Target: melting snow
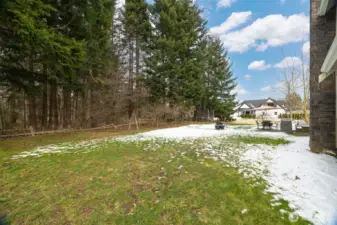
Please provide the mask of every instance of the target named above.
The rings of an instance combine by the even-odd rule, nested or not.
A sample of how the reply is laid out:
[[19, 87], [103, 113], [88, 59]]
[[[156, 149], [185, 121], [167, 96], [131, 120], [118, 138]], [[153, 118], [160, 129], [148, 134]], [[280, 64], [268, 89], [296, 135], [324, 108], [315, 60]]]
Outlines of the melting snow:
[[[271, 146], [263, 145], [248, 145], [244, 151], [236, 146], [229, 148], [226, 144], [226, 149], [222, 149], [216, 141], [220, 138], [210, 139], [209, 143], [205, 143], [201, 151], [206, 152], [213, 156], [217, 155], [232, 166], [238, 167], [243, 174], [248, 176], [257, 175], [261, 176], [267, 180], [270, 186], [267, 190], [276, 194], [276, 198], [282, 198], [289, 201], [292, 208], [296, 209], [296, 212], [303, 217], [319, 225], [333, 224], [336, 218], [337, 200], [337, 159], [324, 154], [315, 154], [309, 151], [309, 137], [294, 137], [283, 133], [267, 132], [258, 132], [253, 127], [250, 129], [237, 129], [229, 128], [220, 131], [214, 130], [213, 125], [194, 125], [183, 127], [152, 131], [144, 134], [146, 136], [183, 139], [187, 137], [192, 138], [233, 135], [245, 135], [264, 136], [278, 138], [286, 138], [292, 142], [287, 145], [282, 145], [275, 148]], [[296, 213], [289, 215], [296, 221]], [[277, 201], [274, 205], [278, 205]]]
[[[196, 155], [224, 161], [229, 165], [238, 169], [244, 176], [251, 177], [263, 177], [269, 184], [268, 191], [275, 193], [275, 201], [271, 204], [275, 206], [279, 205], [277, 199], [281, 198], [289, 201], [291, 207], [293, 207], [299, 215], [319, 225], [331, 224], [336, 217], [337, 195], [337, 159], [323, 154], [314, 154], [309, 151], [309, 137], [298, 137], [290, 136], [281, 132], [258, 132], [254, 126], [236, 127], [228, 127], [223, 130], [215, 130], [213, 125], [191, 125], [182, 127], [157, 130], [135, 135], [86, 141], [75, 144], [70, 143], [61, 145], [52, 145], [40, 147], [30, 152], [24, 152], [19, 155], [13, 156], [14, 159], [32, 156], [37, 157], [47, 153], [62, 153], [78, 151], [82, 152], [91, 151], [98, 147], [107, 143], [117, 141], [138, 142], [144, 140], [155, 140], [147, 145], [144, 150], [155, 150], [163, 144], [173, 141], [183, 144], [194, 144], [194, 141], [201, 137], [204, 140], [201, 145], [196, 145]], [[284, 138], [292, 142], [287, 145], [283, 145], [276, 147], [265, 145], [250, 145], [239, 143], [233, 143], [223, 144], [225, 138], [233, 135], [264, 136], [274, 138]], [[178, 156], [172, 155], [170, 161]], [[296, 214], [289, 215], [296, 218]], [[199, 163], [204, 163], [203, 159]], [[179, 153], [182, 155], [186, 153]]]

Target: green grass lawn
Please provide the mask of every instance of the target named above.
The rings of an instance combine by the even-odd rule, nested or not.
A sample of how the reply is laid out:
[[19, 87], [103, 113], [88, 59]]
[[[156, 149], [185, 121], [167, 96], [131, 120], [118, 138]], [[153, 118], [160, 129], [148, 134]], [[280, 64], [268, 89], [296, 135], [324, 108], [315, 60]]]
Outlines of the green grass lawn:
[[[36, 136], [30, 136], [12, 139], [0, 140], [0, 163], [1, 159], [23, 151], [28, 151], [34, 148], [39, 146], [43, 146], [51, 144], [58, 144], [72, 142], [78, 142], [87, 140], [98, 139], [109, 137], [117, 136], [130, 135], [142, 132], [153, 130], [153, 128], [143, 127], [138, 130], [124, 130], [118, 131], [111, 129], [111, 130], [95, 132], [90, 131], [82, 132], [59, 133], [51, 134]], [[168, 127], [175, 127], [172, 125]]]
[[85, 153], [51, 154], [36, 158], [26, 158], [15, 160], [8, 160], [0, 166], [1, 179], [0, 190], [0, 212], [7, 215], [8, 221], [12, 224], [140, 224], [148, 225], [157, 224], [234, 224], [260, 225], [297, 224], [310, 224], [306, 221], [301, 219], [294, 223], [290, 222], [287, 214], [280, 214], [280, 208], [290, 211], [287, 202], [281, 201], [281, 206], [271, 207], [272, 194], [265, 194], [265, 184], [262, 180], [258, 185], [251, 180], [245, 178], [234, 169], [222, 162], [197, 157], [192, 144], [176, 143], [170, 142], [159, 145], [148, 141], [138, 143], [132, 142], [113, 142], [92, 151]]
[[[155, 129], [155, 124], [154, 127], [148, 126], [142, 126], [137, 130], [128, 130], [126, 127], [125, 130], [120, 130], [108, 129], [105, 131], [93, 131], [77, 132], [59, 133], [24, 137], [12, 139], [0, 139], [0, 159], [23, 151], [27, 151], [32, 149], [38, 146], [42, 146], [52, 144], [57, 144], [69, 142], [80, 142], [78, 141], [97, 139], [114, 136], [132, 135], [137, 133], [149, 131]], [[161, 124], [158, 128], [176, 127], [178, 126], [187, 125], [190, 123], [178, 123], [176, 124]]]
[[275, 146], [283, 144], [288, 144], [291, 142], [282, 138], [269, 138], [265, 137], [247, 136], [234, 136], [229, 139], [233, 142], [239, 142], [247, 144], [263, 144]]

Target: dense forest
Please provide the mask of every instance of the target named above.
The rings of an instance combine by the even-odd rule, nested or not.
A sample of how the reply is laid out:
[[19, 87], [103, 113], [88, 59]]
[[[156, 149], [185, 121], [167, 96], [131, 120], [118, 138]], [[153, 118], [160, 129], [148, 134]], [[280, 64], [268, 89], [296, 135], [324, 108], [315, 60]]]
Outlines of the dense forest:
[[218, 38], [210, 36], [200, 10], [192, 0], [156, 0], [150, 5], [143, 0], [128, 0], [121, 6], [113, 0], [1, 0], [0, 5], [0, 130], [22, 129], [32, 127], [36, 130], [43, 130], [98, 127], [106, 124], [126, 122], [132, 118], [143, 118], [161, 120], [178, 120], [197, 119], [207, 112], [215, 112], [215, 115], [225, 118], [229, 117], [236, 103], [233, 91], [236, 85], [226, 51]]

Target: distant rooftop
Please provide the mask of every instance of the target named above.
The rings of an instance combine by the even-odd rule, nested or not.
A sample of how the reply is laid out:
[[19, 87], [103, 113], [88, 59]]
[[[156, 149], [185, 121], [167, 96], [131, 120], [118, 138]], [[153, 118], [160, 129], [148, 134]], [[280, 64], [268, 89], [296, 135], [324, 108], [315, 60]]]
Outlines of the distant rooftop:
[[251, 108], [257, 108], [264, 104], [268, 99], [272, 100], [273, 101], [278, 105], [283, 108], [284, 108], [286, 104], [284, 100], [276, 100], [271, 98], [267, 98], [267, 99], [249, 100], [246, 100], [241, 103], [240, 106], [244, 104], [245, 104]]

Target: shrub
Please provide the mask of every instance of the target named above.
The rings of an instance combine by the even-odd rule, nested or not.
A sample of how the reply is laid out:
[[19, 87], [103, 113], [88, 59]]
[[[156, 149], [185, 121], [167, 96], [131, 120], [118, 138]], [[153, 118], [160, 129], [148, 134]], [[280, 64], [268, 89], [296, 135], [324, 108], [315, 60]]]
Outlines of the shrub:
[[249, 119], [254, 119], [257, 117], [255, 115], [251, 115], [247, 114], [248, 115], [243, 115], [239, 116], [242, 118]]
[[[304, 114], [302, 113], [293, 113], [292, 115], [292, 119], [297, 120], [305, 119], [304, 118]], [[290, 118], [290, 114], [281, 114], [280, 113], [279, 118], [288, 118], [288, 119]]]

